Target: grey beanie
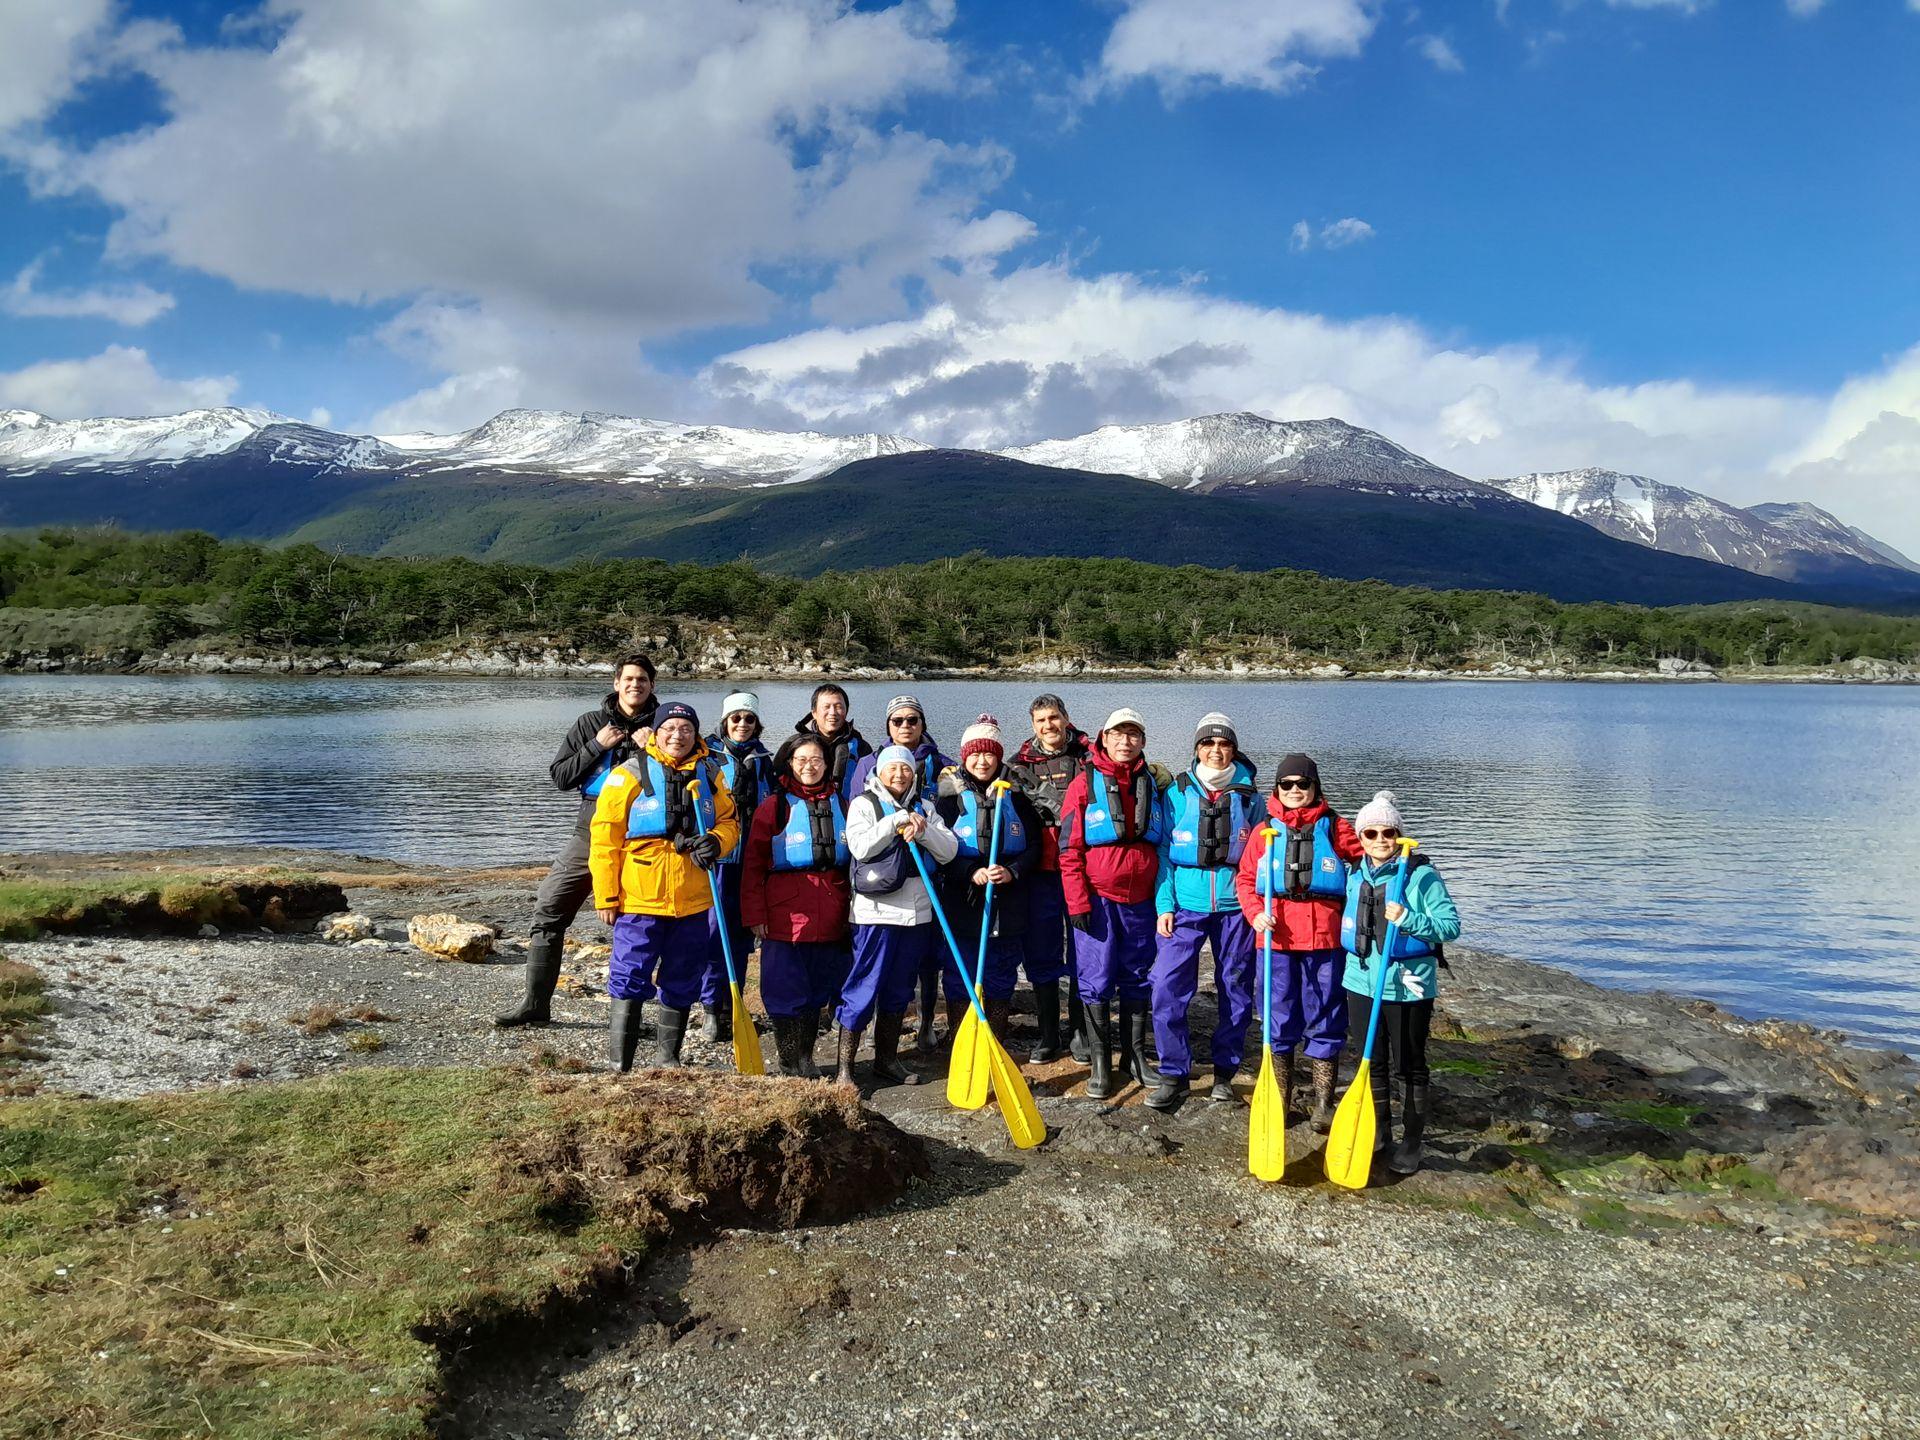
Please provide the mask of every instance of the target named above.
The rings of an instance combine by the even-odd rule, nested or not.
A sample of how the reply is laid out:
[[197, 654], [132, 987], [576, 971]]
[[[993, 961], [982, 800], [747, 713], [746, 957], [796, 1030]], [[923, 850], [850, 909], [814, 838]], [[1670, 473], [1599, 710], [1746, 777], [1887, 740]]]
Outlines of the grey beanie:
[[1221, 738], [1230, 742], [1238, 750], [1238, 738], [1232, 722], [1228, 716], [1220, 712], [1210, 712], [1199, 719], [1193, 743], [1197, 746], [1203, 740]]

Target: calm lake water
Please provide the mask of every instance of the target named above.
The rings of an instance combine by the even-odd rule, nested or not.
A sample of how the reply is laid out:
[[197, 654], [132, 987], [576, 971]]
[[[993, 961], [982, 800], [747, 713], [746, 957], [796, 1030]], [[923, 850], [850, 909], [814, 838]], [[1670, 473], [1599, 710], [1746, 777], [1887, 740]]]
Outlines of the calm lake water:
[[[1537, 684], [1141, 682], [1062, 685], [1076, 721], [1090, 728], [1123, 702], [1146, 715], [1152, 759], [1184, 763], [1197, 717], [1224, 708], [1267, 781], [1279, 756], [1298, 747], [1316, 755], [1336, 806], [1349, 817], [1381, 785], [1397, 791], [1411, 831], [1447, 876], [1463, 910], [1466, 942], [1558, 964], [1604, 983], [1706, 995], [1741, 1013], [1801, 1018], [1920, 1052], [1920, 689]], [[446, 864], [544, 859], [561, 844], [577, 802], [552, 790], [545, 771], [562, 731], [607, 688], [595, 682], [71, 677], [0, 678], [0, 850], [111, 849], [206, 844], [302, 845]], [[947, 749], [982, 709], [1022, 736], [1033, 681], [853, 685], [855, 723], [873, 737], [889, 695], [916, 691]], [[784, 733], [806, 708], [807, 686], [758, 685], [769, 730]], [[724, 686], [667, 687], [712, 723]]]

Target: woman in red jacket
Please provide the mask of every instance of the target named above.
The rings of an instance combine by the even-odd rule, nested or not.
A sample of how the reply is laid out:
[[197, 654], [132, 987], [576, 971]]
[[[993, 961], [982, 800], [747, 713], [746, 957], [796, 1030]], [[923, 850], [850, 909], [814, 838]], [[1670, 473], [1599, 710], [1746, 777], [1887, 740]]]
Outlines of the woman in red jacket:
[[1149, 975], [1157, 947], [1154, 898], [1165, 819], [1159, 785], [1144, 759], [1145, 725], [1138, 711], [1124, 707], [1110, 714], [1081, 772], [1068, 784], [1059, 813], [1060, 874], [1068, 922], [1074, 928], [1073, 949], [1091, 1069], [1086, 1094], [1102, 1099], [1112, 1092], [1111, 1049], [1113, 1038], [1110, 1003], [1118, 991], [1124, 1066], [1143, 1087], [1156, 1082], [1145, 1050], [1151, 991]]
[[789, 737], [774, 758], [775, 789], [753, 814], [743, 858], [741, 886], [741, 919], [762, 942], [760, 969], [761, 998], [772, 1024], [783, 1073], [817, 1077], [813, 1054], [827, 1007], [836, 1002], [851, 965], [849, 860], [843, 804], [831, 776], [827, 743], [810, 732]]
[[[1272, 1044], [1283, 1106], [1291, 1084], [1293, 1048], [1302, 1042], [1311, 1065], [1314, 1100], [1311, 1127], [1323, 1135], [1330, 1128], [1338, 1060], [1345, 1037], [1342, 988], [1345, 954], [1339, 940], [1349, 864], [1362, 856], [1361, 842], [1349, 822], [1335, 814], [1324, 798], [1317, 766], [1312, 757], [1294, 752], [1282, 760], [1267, 808], [1275, 834], [1246, 845], [1236, 877], [1237, 898], [1263, 952], [1265, 932], [1272, 931]], [[1260, 972], [1256, 970], [1256, 1014], [1261, 1003]], [[1267, 896], [1274, 897], [1270, 916], [1267, 910]]]

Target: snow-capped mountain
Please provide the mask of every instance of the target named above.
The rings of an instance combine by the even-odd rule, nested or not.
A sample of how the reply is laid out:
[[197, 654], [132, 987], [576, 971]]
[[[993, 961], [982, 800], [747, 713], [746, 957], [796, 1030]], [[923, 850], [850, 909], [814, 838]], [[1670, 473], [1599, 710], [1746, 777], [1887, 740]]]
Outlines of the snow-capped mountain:
[[1430, 462], [1378, 434], [1335, 419], [1277, 421], [1244, 411], [1158, 424], [1105, 427], [1075, 438], [1050, 440], [998, 452], [1029, 463], [1147, 479], [1180, 489], [1208, 492], [1227, 486], [1278, 483], [1307, 483], [1444, 500], [1506, 497]]
[[[1570, 471], [1536, 473], [1485, 482], [1516, 497], [1582, 520], [1609, 535], [1664, 551], [1728, 564], [1754, 573], [1792, 578], [1818, 566], [1838, 564], [1886, 567], [1899, 565], [1880, 552], [1877, 543], [1862, 537], [1825, 512], [1809, 505], [1741, 508], [1679, 486], [1597, 467]], [[1794, 512], [1789, 523], [1782, 524], [1766, 511]]]
[[29, 410], [0, 410], [0, 465], [9, 468], [97, 468], [195, 459], [228, 452], [266, 426], [291, 422], [269, 411], [231, 407], [190, 410], [176, 415], [134, 418], [106, 418], [58, 421]]
[[898, 436], [872, 434], [845, 436], [682, 424], [596, 413], [510, 410], [463, 434], [441, 437], [413, 434], [380, 438], [415, 463], [431, 469], [528, 470], [622, 481], [747, 486], [792, 483], [824, 474], [854, 460], [927, 449], [921, 442]]
[[1842, 553], [1853, 553], [1864, 559], [1890, 565], [1919, 574], [1920, 565], [1897, 549], [1808, 502], [1772, 502], [1747, 507], [1747, 511], [1799, 540], [1806, 549], [1815, 550], [1823, 545], [1833, 547]]

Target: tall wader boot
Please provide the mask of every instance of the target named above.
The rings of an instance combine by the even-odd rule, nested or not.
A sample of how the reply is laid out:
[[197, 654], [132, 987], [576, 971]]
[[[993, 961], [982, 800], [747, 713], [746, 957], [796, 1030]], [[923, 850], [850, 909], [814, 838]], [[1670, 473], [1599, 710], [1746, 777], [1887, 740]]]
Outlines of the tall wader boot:
[[983, 1006], [988, 1027], [1004, 1047], [1010, 1026], [1011, 1000], [984, 999]]
[[1391, 1077], [1382, 1071], [1369, 1071], [1369, 1085], [1375, 1109], [1376, 1123], [1374, 1152], [1376, 1159], [1387, 1153], [1392, 1142], [1392, 1124], [1393, 1114]]
[[1029, 1055], [1029, 1063], [1038, 1065], [1049, 1063], [1060, 1058], [1063, 1053], [1061, 1041], [1061, 986], [1058, 980], [1036, 984], [1033, 988], [1039, 1039]]
[[837, 1064], [834, 1083], [851, 1087], [858, 1086], [853, 1069], [863, 1031], [842, 1028], [837, 1035]]
[[548, 1024], [551, 1020], [551, 1003], [561, 968], [560, 943], [543, 936], [530, 942], [524, 975], [525, 995], [517, 1009], [497, 1015], [493, 1024], [502, 1028]]
[[713, 1003], [705, 1007], [706, 1015], [701, 1032], [703, 1038], [712, 1042], [729, 1042], [733, 1039], [732, 1027], [731, 994], [730, 990], [725, 1001], [717, 997]]
[[1212, 1084], [1208, 1097], [1210, 1101], [1222, 1103], [1238, 1103], [1239, 1098], [1233, 1088], [1233, 1081], [1238, 1072], [1237, 1068], [1227, 1069], [1216, 1067]]
[[874, 1025], [874, 1057], [871, 1076], [876, 1087], [913, 1083], [919, 1078], [906, 1069], [898, 1060], [898, 1048], [904, 1023], [904, 1012], [876, 1014]]
[[1402, 1131], [1400, 1139], [1391, 1152], [1387, 1166], [1389, 1172], [1400, 1175], [1416, 1174], [1422, 1166], [1424, 1129], [1431, 1112], [1431, 1093], [1429, 1084], [1408, 1084], [1403, 1087]]
[[1068, 981], [1067, 1020], [1069, 1035], [1069, 1052], [1072, 1059], [1081, 1063], [1090, 1063], [1090, 1051], [1087, 1036], [1084, 1004], [1075, 978], [1070, 977]]
[[800, 1052], [802, 1032], [805, 1022], [802, 1016], [785, 1017], [775, 1016], [770, 1018], [782, 1075], [795, 1076], [800, 1073]]
[[[917, 1014], [918, 1019], [914, 1043], [914, 1048], [918, 1054], [931, 1056], [935, 1048], [935, 1020], [934, 1015], [938, 989], [938, 971], [931, 975], [922, 975], [919, 980]], [[878, 1028], [876, 1024], [876, 1045], [878, 1042]]]
[[1103, 1099], [1111, 1095], [1114, 1087], [1111, 1046], [1112, 1030], [1111, 1013], [1107, 1002], [1093, 1002], [1082, 1006], [1083, 1039], [1091, 1072], [1086, 1085], [1086, 1093], [1090, 1098]]
[[1310, 1118], [1312, 1133], [1324, 1135], [1329, 1133], [1335, 1110], [1334, 1093], [1337, 1081], [1338, 1057], [1324, 1058], [1310, 1057], [1313, 1097], [1313, 1108]]
[[1133, 1004], [1123, 1000], [1120, 1005], [1120, 1038], [1123, 1048], [1122, 1067], [1140, 1087], [1149, 1088], [1158, 1084], [1160, 1076], [1148, 1057], [1149, 1007], [1144, 1004]]
[[642, 1027], [643, 1002], [624, 999], [613, 999], [610, 1003], [608, 1057], [622, 1072], [631, 1071]]
[[688, 1023], [690, 1012], [686, 1009], [674, 1009], [663, 1005], [658, 1008], [656, 1026], [656, 1046], [654, 1064], [661, 1067], [678, 1067], [681, 1063], [680, 1054]]
[[1287, 1124], [1291, 1106], [1292, 1085], [1294, 1066], [1294, 1052], [1290, 1050], [1283, 1054], [1275, 1054], [1274, 1061], [1276, 1086], [1282, 1102], [1283, 1127]]
[[803, 1078], [814, 1079], [820, 1078], [821, 1073], [815, 1061], [815, 1052], [822, 1024], [822, 1011], [817, 1008], [803, 1013], [798, 1019], [799, 1051], [799, 1073]]

